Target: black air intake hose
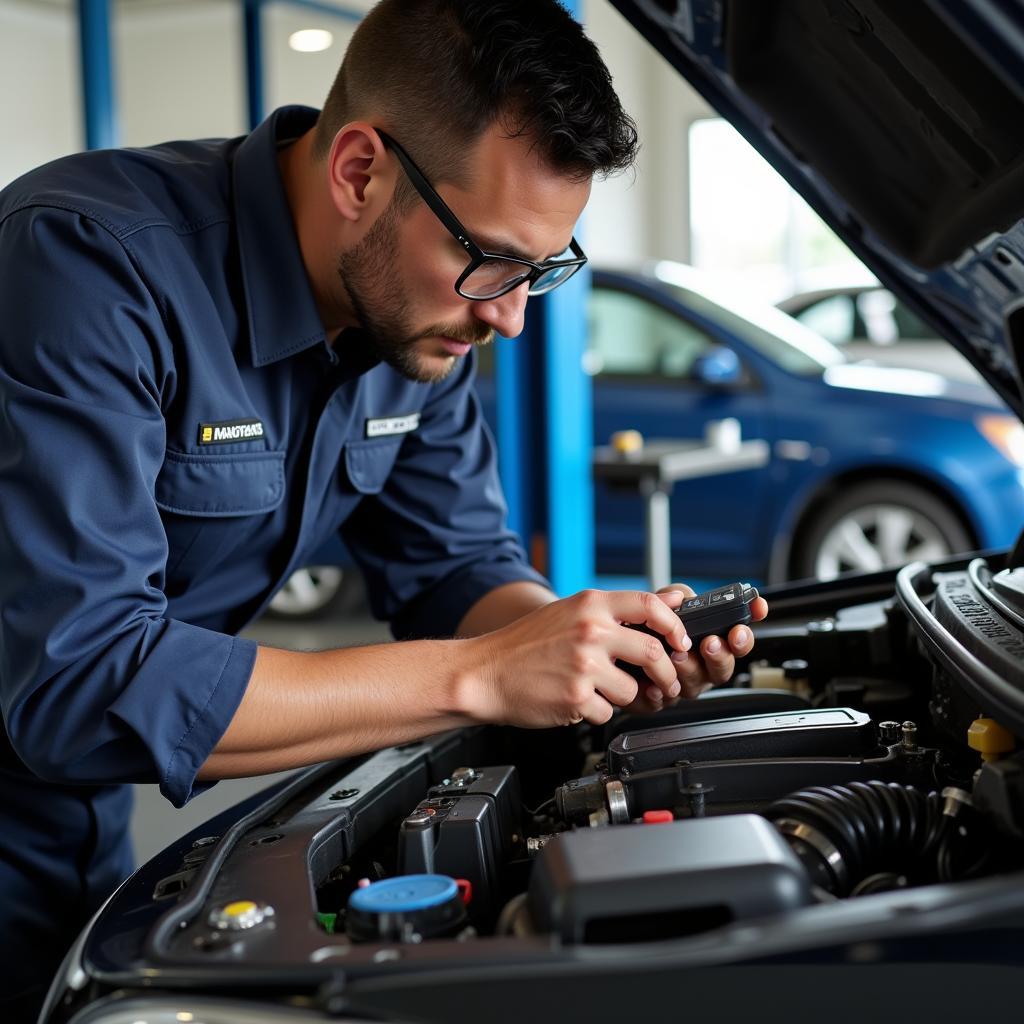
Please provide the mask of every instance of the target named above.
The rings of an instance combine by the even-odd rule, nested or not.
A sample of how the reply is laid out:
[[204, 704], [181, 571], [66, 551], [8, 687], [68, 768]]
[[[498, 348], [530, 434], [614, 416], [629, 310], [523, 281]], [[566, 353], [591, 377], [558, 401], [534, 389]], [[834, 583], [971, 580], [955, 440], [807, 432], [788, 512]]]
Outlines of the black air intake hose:
[[944, 847], [953, 819], [943, 813], [944, 801], [937, 791], [926, 793], [907, 785], [874, 781], [827, 787], [814, 787], [794, 793], [772, 804], [765, 814], [791, 844], [817, 885], [836, 895], [847, 895], [853, 890], [870, 891], [870, 881], [906, 873], [936, 875], [936, 861], [941, 875], [949, 861]]

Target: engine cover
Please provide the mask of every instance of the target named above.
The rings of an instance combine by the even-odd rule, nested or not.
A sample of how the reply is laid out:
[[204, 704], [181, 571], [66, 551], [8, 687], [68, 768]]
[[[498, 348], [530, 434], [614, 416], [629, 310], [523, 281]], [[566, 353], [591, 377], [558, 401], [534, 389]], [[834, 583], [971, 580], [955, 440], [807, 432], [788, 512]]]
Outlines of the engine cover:
[[610, 774], [632, 773], [663, 768], [678, 763], [737, 759], [750, 760], [771, 758], [864, 756], [877, 748], [876, 728], [867, 714], [846, 708], [822, 708], [725, 719], [625, 733], [615, 738], [608, 748], [606, 757]]
[[657, 824], [586, 829], [561, 834], [543, 848], [530, 881], [528, 904], [535, 925], [543, 932], [557, 933], [565, 943], [650, 941], [692, 934], [734, 921], [784, 912], [813, 903], [808, 876], [783, 838], [765, 819], [746, 814]]

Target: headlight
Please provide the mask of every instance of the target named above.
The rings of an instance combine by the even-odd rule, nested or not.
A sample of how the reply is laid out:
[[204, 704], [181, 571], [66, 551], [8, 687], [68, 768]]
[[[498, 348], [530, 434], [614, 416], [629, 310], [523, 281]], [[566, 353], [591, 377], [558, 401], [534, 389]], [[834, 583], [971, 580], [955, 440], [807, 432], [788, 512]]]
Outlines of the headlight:
[[974, 421], [981, 434], [1008, 460], [1019, 468], [1024, 468], [1024, 424], [1014, 416], [993, 414], [979, 417]]

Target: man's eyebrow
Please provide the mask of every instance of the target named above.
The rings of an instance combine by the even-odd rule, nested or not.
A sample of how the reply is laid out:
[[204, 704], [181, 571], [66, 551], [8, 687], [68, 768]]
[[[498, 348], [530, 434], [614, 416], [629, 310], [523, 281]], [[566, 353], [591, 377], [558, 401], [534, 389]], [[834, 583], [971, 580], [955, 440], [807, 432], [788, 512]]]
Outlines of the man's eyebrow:
[[504, 240], [482, 235], [471, 233], [471, 237], [481, 249], [498, 256], [508, 256], [534, 263], [541, 263], [562, 253], [569, 249], [569, 243], [551, 255], [541, 258], [526, 252], [515, 245]]

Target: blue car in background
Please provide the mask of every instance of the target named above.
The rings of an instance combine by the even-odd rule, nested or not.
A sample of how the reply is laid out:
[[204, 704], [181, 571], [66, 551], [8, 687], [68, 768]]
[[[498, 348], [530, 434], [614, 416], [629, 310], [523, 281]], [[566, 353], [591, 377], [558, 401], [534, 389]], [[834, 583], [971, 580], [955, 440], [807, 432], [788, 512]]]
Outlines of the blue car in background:
[[[678, 484], [672, 499], [673, 578], [830, 579], [847, 570], [869, 571], [960, 551], [1011, 545], [1024, 515], [1024, 428], [985, 385], [950, 380], [929, 372], [848, 362], [834, 346], [773, 307], [742, 303], [740, 296], [718, 296], [705, 278], [691, 267], [662, 261], [643, 273], [595, 271], [589, 312], [590, 342], [586, 368], [593, 376], [594, 444], [607, 444], [612, 433], [632, 427], [648, 438], [701, 438], [709, 421], [730, 417], [740, 421], [743, 437], [766, 439], [771, 455], [765, 467]], [[639, 496], [618, 493], [595, 483], [597, 566], [601, 573], [639, 573], [643, 561], [643, 510]], [[484, 380], [479, 387], [488, 406], [491, 388]]]
[[[680, 264], [663, 261], [640, 273], [595, 270], [589, 308], [589, 345], [584, 368], [593, 378], [594, 444], [606, 444], [614, 432], [634, 428], [647, 439], [701, 438], [709, 421], [735, 417], [745, 438], [765, 438], [771, 451], [765, 467], [677, 484], [671, 505], [673, 579], [748, 579], [773, 582], [809, 577], [827, 580], [847, 571], [870, 571], [973, 549], [1010, 546], [1024, 517], [1024, 427], [984, 384], [950, 380], [936, 373], [849, 362], [835, 346], [772, 306], [743, 303], [738, 296], [720, 296], [698, 271]], [[595, 482], [596, 567], [604, 577], [639, 577], [643, 568], [644, 514], [641, 497]], [[299, 573], [274, 600], [273, 609], [284, 615], [317, 614], [331, 605], [355, 603], [361, 594], [338, 541], [320, 565]], [[495, 423], [493, 352], [482, 350], [477, 387], [488, 419]]]

